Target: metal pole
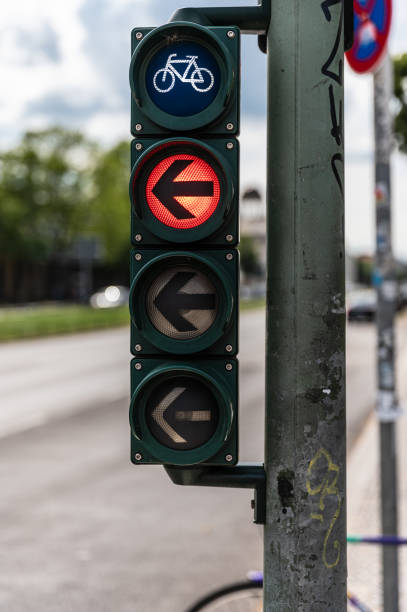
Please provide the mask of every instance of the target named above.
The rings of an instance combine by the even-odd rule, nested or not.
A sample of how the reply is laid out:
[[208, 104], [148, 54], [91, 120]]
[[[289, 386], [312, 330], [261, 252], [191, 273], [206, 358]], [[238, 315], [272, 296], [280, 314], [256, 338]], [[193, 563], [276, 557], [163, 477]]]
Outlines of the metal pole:
[[344, 6], [342, 0], [273, 0], [268, 40], [268, 255], [265, 466], [267, 479], [267, 511], [264, 541], [265, 612], [346, 611], [346, 527], [345, 468], [346, 462], [345, 395], [345, 315], [343, 197], [343, 28]]
[[[397, 492], [396, 427], [395, 421], [399, 414], [399, 410], [395, 387], [395, 374], [394, 319], [396, 308], [397, 288], [391, 242], [391, 190], [390, 159], [392, 144], [392, 120], [389, 106], [393, 88], [393, 69], [388, 52], [382, 64], [374, 76], [375, 163], [376, 201], [376, 264], [374, 278], [377, 290], [377, 412], [380, 423], [381, 481], [381, 504], [382, 534], [387, 535], [397, 535]], [[398, 546], [386, 547], [382, 548], [383, 578], [383, 612], [397, 612], [399, 608], [398, 581]]]

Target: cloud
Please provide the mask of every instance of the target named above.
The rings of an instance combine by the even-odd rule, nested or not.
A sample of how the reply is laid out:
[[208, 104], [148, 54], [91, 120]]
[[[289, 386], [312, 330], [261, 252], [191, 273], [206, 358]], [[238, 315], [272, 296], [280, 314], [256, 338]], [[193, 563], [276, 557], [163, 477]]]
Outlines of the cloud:
[[26, 28], [16, 29], [14, 33], [16, 47], [21, 50], [20, 61], [28, 65], [37, 63], [45, 60], [53, 62], [59, 62], [61, 58], [57, 32], [46, 22], [39, 25], [38, 29], [30, 30]]
[[47, 117], [49, 124], [72, 123], [79, 123], [91, 117], [102, 110], [103, 106], [100, 100], [92, 101], [87, 99], [79, 100], [62, 95], [58, 92], [46, 94], [46, 95], [34, 101], [26, 107], [26, 112], [35, 117]]
[[390, 47], [391, 53], [395, 54], [406, 53], [407, 51], [407, 42], [406, 38], [407, 26], [407, 13], [405, 0], [395, 0], [393, 3], [393, 7], [392, 26], [390, 38]]
[[21, 68], [31, 68], [43, 64], [56, 63], [61, 60], [61, 52], [58, 38], [58, 34], [52, 26], [47, 22], [39, 22], [31, 29], [25, 25], [18, 25], [3, 28], [0, 32], [0, 63], [2, 66], [2, 72], [11, 67], [15, 70]]
[[113, 3], [109, 0], [85, 0], [78, 13], [79, 19], [84, 30], [84, 39], [81, 46], [83, 52], [91, 62], [101, 82], [103, 82], [104, 98], [107, 107], [122, 111], [129, 108], [130, 91], [128, 74], [130, 59], [130, 37], [131, 29], [137, 25], [149, 23], [150, 11], [147, 2], [145, 8], [138, 6], [136, 11], [133, 1], [125, 1]]
[[359, 75], [353, 72], [349, 67], [346, 61], [345, 66], [345, 149], [347, 157], [357, 157], [371, 155], [373, 151], [373, 81], [371, 75]]
[[257, 0], [217, 0], [216, 2], [213, 0], [186, 0], [183, 2], [179, 0], [166, 0], [165, 3], [160, 0], [149, 0], [148, 4], [151, 17], [154, 21], [150, 24], [155, 26], [168, 21], [171, 16], [178, 8], [187, 6], [192, 8], [197, 7], [209, 7], [214, 6], [221, 7], [248, 6], [252, 5], [253, 6], [257, 5]]

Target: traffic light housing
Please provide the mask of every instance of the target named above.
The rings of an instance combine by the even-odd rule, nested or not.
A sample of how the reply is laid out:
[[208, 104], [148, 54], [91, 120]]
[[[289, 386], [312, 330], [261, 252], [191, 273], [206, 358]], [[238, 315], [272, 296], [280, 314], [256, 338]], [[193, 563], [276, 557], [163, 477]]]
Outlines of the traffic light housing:
[[130, 408], [131, 438], [131, 456], [134, 464], [151, 464], [192, 465], [199, 463], [217, 465], [237, 463], [237, 399], [235, 395], [237, 386], [237, 365], [235, 361], [223, 359], [194, 361], [188, 360], [166, 362], [161, 359], [142, 359], [134, 358], [131, 363], [131, 384], [133, 392]]
[[238, 28], [208, 27], [183, 22], [168, 24], [155, 29], [141, 28], [133, 30], [130, 75], [132, 94], [131, 131], [136, 136], [131, 146], [131, 277], [130, 303], [131, 323], [131, 394], [130, 418], [131, 434], [131, 458], [134, 463], [162, 463], [170, 465], [234, 465], [238, 460], [237, 419], [238, 397], [238, 300], [239, 278], [238, 238], [239, 148], [235, 136], [239, 129], [239, 32]]
[[238, 306], [236, 298], [238, 290], [238, 253], [234, 250], [206, 250], [194, 251], [180, 250], [165, 252], [159, 250], [135, 249], [132, 254], [131, 263], [131, 282], [130, 301], [131, 325], [131, 352], [135, 355], [187, 355], [194, 356], [204, 353], [208, 355], [235, 355], [238, 350]]
[[208, 134], [237, 134], [239, 129], [240, 91], [240, 33], [237, 27], [205, 26], [184, 22], [166, 24], [157, 28], [137, 28], [132, 31], [132, 58], [130, 68], [130, 82], [132, 93], [131, 120], [131, 132], [134, 136], [166, 134], [177, 132], [185, 133], [199, 131]]
[[131, 156], [132, 170], [130, 184], [130, 199], [132, 204], [131, 221], [131, 239], [134, 246], [154, 246], [167, 243], [202, 243], [206, 246], [213, 245], [235, 246], [238, 242], [239, 155], [239, 144], [236, 138], [201, 139], [182, 137], [173, 137], [166, 139], [134, 139], [131, 146]]

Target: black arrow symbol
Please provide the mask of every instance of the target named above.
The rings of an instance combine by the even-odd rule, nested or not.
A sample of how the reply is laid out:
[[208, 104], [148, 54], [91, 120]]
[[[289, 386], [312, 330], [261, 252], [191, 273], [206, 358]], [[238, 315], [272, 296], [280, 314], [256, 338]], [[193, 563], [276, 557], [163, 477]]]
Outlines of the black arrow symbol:
[[161, 313], [171, 324], [179, 332], [196, 331], [197, 329], [194, 325], [180, 314], [180, 310], [214, 310], [216, 305], [215, 294], [191, 294], [179, 291], [197, 274], [192, 272], [177, 272], [166, 284], [154, 300], [154, 304]]
[[175, 181], [179, 174], [193, 162], [193, 160], [175, 160], [159, 179], [152, 190], [152, 192], [157, 198], [169, 211], [172, 215], [178, 219], [188, 219], [196, 217], [180, 204], [175, 198], [183, 196], [213, 196], [214, 190], [214, 185], [212, 181]]

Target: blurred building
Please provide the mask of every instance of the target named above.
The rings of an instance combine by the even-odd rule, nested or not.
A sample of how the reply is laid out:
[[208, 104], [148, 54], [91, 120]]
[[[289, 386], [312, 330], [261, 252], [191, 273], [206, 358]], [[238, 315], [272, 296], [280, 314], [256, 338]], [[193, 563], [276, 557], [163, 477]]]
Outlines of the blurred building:
[[127, 261], [123, 265], [110, 266], [103, 262], [101, 242], [92, 238], [79, 238], [73, 244], [71, 248], [57, 253], [40, 261], [31, 261], [24, 259], [14, 261], [0, 258], [0, 304], [14, 304], [45, 301], [58, 301], [87, 303], [90, 296], [96, 289], [105, 285], [128, 285], [129, 279], [129, 273]]

